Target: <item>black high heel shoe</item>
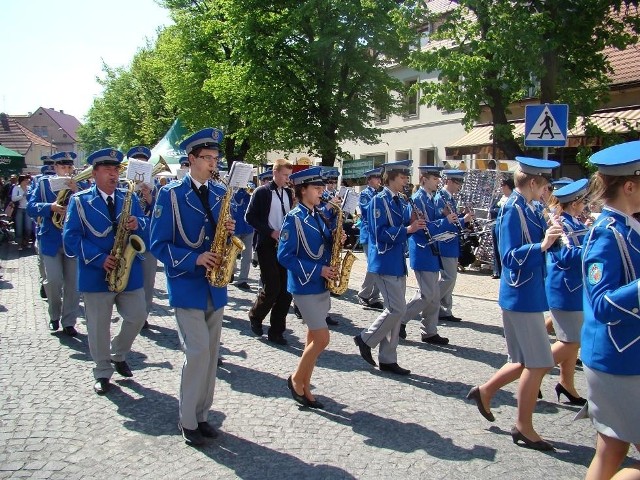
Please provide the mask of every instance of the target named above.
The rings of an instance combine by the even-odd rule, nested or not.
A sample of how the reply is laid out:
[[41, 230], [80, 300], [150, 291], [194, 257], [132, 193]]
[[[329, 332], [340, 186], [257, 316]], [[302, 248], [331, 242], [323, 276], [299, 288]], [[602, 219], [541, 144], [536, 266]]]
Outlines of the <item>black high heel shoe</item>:
[[303, 406], [309, 407], [310, 403], [308, 399], [303, 395], [299, 395], [295, 390], [292, 383], [292, 378], [293, 377], [289, 376], [287, 382], [288, 387], [291, 392], [292, 398], [297, 402]]
[[561, 394], [565, 395], [571, 405], [584, 406], [587, 402], [586, 398], [580, 397], [576, 397], [571, 394], [568, 390], [559, 383], [556, 383], [555, 389], [559, 403]]
[[523, 442], [525, 447], [528, 448], [541, 451], [555, 451], [554, 446], [550, 443], [543, 440], [533, 441], [524, 436], [515, 426], [511, 429], [511, 433], [512, 439], [514, 444], [518, 445], [519, 440]]
[[478, 409], [482, 416], [487, 420], [491, 422], [495, 422], [495, 418], [491, 411], [486, 409], [482, 401], [479, 386], [476, 386], [471, 389], [467, 395], [467, 399], [475, 401]]

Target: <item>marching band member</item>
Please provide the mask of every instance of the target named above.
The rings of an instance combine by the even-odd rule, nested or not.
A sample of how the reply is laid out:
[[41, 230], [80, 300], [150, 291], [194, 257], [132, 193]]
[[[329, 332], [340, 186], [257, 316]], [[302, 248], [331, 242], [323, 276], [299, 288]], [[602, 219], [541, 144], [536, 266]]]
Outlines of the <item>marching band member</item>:
[[[44, 284], [48, 300], [49, 325], [50, 331], [58, 331], [61, 322], [64, 333], [74, 338], [77, 334], [75, 327], [79, 309], [79, 294], [77, 286], [77, 260], [66, 255], [63, 247], [62, 230], [55, 225], [52, 220], [53, 213], [66, 214], [66, 206], [60, 205], [56, 202], [57, 194], [52, 190], [47, 176], [42, 175], [35, 187], [28, 204], [28, 213], [33, 219], [38, 217], [42, 219], [37, 231], [38, 254], [41, 255], [46, 277]], [[54, 173], [59, 176], [70, 177], [73, 171], [74, 161], [76, 154], [72, 152], [60, 152], [50, 157], [54, 162]], [[78, 191], [78, 186], [74, 180], [69, 177], [68, 184], [69, 190], [74, 193]]]
[[368, 221], [373, 235], [369, 242], [369, 256], [368, 271], [372, 273], [383, 297], [386, 308], [372, 325], [353, 338], [363, 359], [375, 367], [376, 365], [371, 353], [372, 348], [379, 345], [380, 370], [402, 375], [408, 375], [410, 371], [399, 366], [397, 362], [397, 348], [401, 323], [406, 311], [405, 297], [407, 269], [404, 254], [408, 235], [425, 228], [426, 224], [423, 219], [411, 219], [408, 205], [397, 195], [403, 191], [408, 182], [412, 160], [386, 163], [382, 167], [385, 188], [373, 198], [369, 207]]
[[[458, 259], [460, 255], [460, 236], [458, 235], [446, 241], [439, 242], [438, 246], [440, 253], [441, 265], [439, 285], [441, 298], [440, 303], [439, 319], [452, 322], [460, 322], [461, 318], [454, 316], [452, 310], [453, 303], [452, 296], [457, 277]], [[437, 218], [442, 219], [452, 213], [458, 215], [456, 202], [453, 196], [459, 192], [464, 181], [464, 170], [445, 170], [441, 172], [447, 176], [444, 186], [435, 196], [435, 202], [437, 209]], [[450, 231], [458, 233], [464, 228], [464, 223], [471, 221], [471, 212], [458, 216], [457, 226], [450, 226]]]
[[[164, 264], [170, 304], [175, 310], [179, 336], [184, 355], [180, 387], [179, 402], [180, 429], [187, 445], [204, 445], [204, 437], [215, 438], [219, 435], [208, 421], [209, 410], [213, 401], [224, 309], [227, 302], [227, 288], [211, 286], [206, 276], [207, 269], [218, 268], [223, 260], [220, 253], [210, 251], [219, 219], [221, 202], [227, 189], [223, 186], [209, 181], [213, 172], [217, 172], [217, 162], [224, 132], [213, 128], [206, 128], [186, 138], [179, 147], [187, 152], [190, 165], [189, 173], [179, 180], [160, 188], [151, 224], [151, 248], [156, 257]], [[235, 223], [230, 219], [223, 224], [228, 233], [233, 233]]]
[[251, 291], [251, 287], [248, 283], [252, 257], [252, 249], [254, 233], [253, 227], [246, 222], [245, 215], [250, 201], [251, 195], [246, 189], [238, 189], [233, 198], [231, 204], [232, 215], [235, 222], [235, 234], [243, 243], [245, 248], [241, 255], [239, 275], [235, 284], [236, 287], [246, 291]]
[[[48, 176], [55, 175], [54, 164], [56, 163], [48, 156], [46, 155], [41, 157], [43, 164], [41, 168], [41, 174], [35, 177], [33, 188], [39, 183], [39, 179]], [[38, 268], [40, 276], [40, 297], [46, 300], [47, 296], [45, 287], [46, 279], [46, 274], [43, 260], [41, 252], [39, 251], [38, 242], [36, 242], [36, 246], [38, 255]], [[41, 221], [37, 221], [36, 226], [36, 239], [39, 231]], [[29, 196], [29, 201], [32, 199]]]
[[409, 251], [410, 265], [415, 274], [419, 289], [407, 305], [400, 332], [400, 338], [406, 338], [406, 324], [413, 318], [421, 313], [421, 338], [423, 342], [440, 345], [445, 345], [449, 343], [449, 339], [438, 334], [437, 327], [440, 304], [439, 275], [441, 265], [437, 243], [429, 243], [433, 236], [450, 230], [457, 218], [456, 213], [451, 213], [443, 219], [436, 220], [436, 206], [434, 202], [434, 196], [440, 180], [440, 173], [443, 167], [429, 166], [420, 166], [419, 190], [412, 196], [412, 214], [426, 221], [426, 230], [417, 231], [409, 237]]
[[582, 179], [555, 190], [550, 201], [550, 208], [556, 208], [555, 213], [560, 215], [559, 219], [565, 233], [562, 248], [550, 250], [547, 259], [546, 293], [557, 341], [551, 346], [555, 363], [560, 366], [560, 379], [555, 388], [559, 402], [561, 393], [566, 396], [570, 404], [583, 406], [586, 401], [577, 393], [574, 383], [574, 376], [580, 341], [580, 336], [583, 320], [583, 301], [581, 260], [582, 248], [582, 241], [586, 232], [586, 226], [576, 218], [583, 212], [585, 205], [585, 196], [588, 185], [588, 179]]
[[[149, 316], [153, 306], [154, 289], [157, 266], [157, 260], [151, 251], [148, 250], [143, 254], [144, 258], [142, 262], [146, 309]], [[157, 189], [155, 185], [149, 184], [142, 182], [138, 186], [136, 194], [142, 210], [147, 219], [147, 223], [150, 224], [157, 194]], [[127, 158], [147, 162], [150, 160], [152, 154], [149, 148], [145, 146], [134, 146], [126, 154]], [[149, 328], [148, 320], [145, 320], [143, 328]]]
[[[133, 260], [126, 289], [118, 293], [110, 291], [105, 275], [115, 269], [118, 261], [111, 253], [116, 237], [121, 215], [128, 215], [125, 228], [145, 239], [146, 220], [137, 201], [131, 201], [131, 213], [122, 211], [125, 195], [124, 191], [116, 188], [119, 180], [119, 166], [123, 159], [122, 152], [109, 148], [94, 152], [87, 157], [87, 163], [93, 166], [92, 175], [96, 183], [90, 188], [77, 193], [71, 197], [63, 230], [63, 240], [65, 253], [77, 257], [78, 290], [83, 293], [90, 353], [96, 365], [93, 371], [95, 379], [94, 390], [99, 395], [105, 394], [110, 388], [110, 378], [115, 370], [125, 378], [133, 375], [126, 361], [126, 357], [147, 316], [145, 307], [141, 261], [137, 254]], [[122, 319], [120, 331], [110, 342], [111, 315], [114, 303]]]
[[245, 216], [246, 220], [257, 232], [257, 251], [260, 268], [260, 277], [263, 287], [259, 292], [248, 315], [253, 333], [259, 336], [263, 335], [263, 322], [269, 312], [271, 325], [268, 332], [268, 340], [279, 345], [285, 345], [289, 342], [283, 336], [286, 326], [286, 318], [292, 298], [286, 287], [287, 283], [287, 270], [277, 262], [277, 246], [284, 217], [291, 209], [293, 205], [293, 193], [286, 186], [293, 168], [291, 164], [284, 159], [278, 159], [274, 162], [273, 171], [273, 180], [265, 185], [258, 187], [253, 193]]
[[[326, 319], [331, 303], [329, 291], [326, 284], [326, 279], [335, 279], [337, 275], [335, 269], [329, 266], [332, 252], [332, 233], [319, 209], [324, 183], [320, 167], [313, 167], [291, 174], [290, 179], [293, 183], [298, 204], [285, 218], [278, 247], [278, 262], [289, 271], [287, 285], [308, 329], [306, 344], [296, 370], [288, 379], [288, 386], [294, 400], [305, 406], [322, 409], [323, 405], [311, 393], [311, 378], [317, 359], [329, 342], [329, 332]], [[345, 236], [341, 239], [333, 240], [344, 242]]]
[[588, 388], [587, 404], [581, 413], [590, 417], [597, 432], [596, 452], [586, 475], [587, 480], [618, 478], [640, 478], [640, 462], [614, 476], [625, 457], [631, 443], [640, 450], [640, 412], [638, 405], [640, 386], [640, 307], [639, 293], [640, 285], [636, 272], [640, 271], [640, 223], [632, 217], [640, 209], [640, 141], [633, 141], [604, 149], [591, 156], [590, 161], [599, 168], [592, 180], [591, 197], [597, 201], [604, 201], [603, 209], [583, 244], [582, 267], [584, 277], [584, 319], [581, 356]]
[[506, 202], [515, 188], [515, 186], [512, 178], [506, 177], [501, 180], [501, 187], [502, 195], [490, 209], [490, 216], [494, 223], [491, 230], [492, 236], [493, 258], [493, 270], [492, 279], [500, 279], [501, 267], [500, 257], [498, 249], [498, 241], [495, 221], [501, 208]]
[[260, 182], [260, 186], [267, 185], [273, 180], [273, 170], [268, 170], [258, 175], [258, 176]]
[[[364, 173], [367, 180], [367, 187], [360, 193], [359, 204], [361, 214], [360, 241], [366, 261], [368, 262], [368, 244], [371, 238], [371, 234], [368, 222], [368, 211], [370, 203], [373, 198], [378, 192], [382, 181], [380, 168], [375, 168]], [[384, 306], [381, 300], [380, 292], [377, 286], [373, 276], [367, 269], [365, 276], [358, 295], [358, 300], [360, 304], [366, 307], [378, 310], [383, 310]]]
[[515, 191], [501, 210], [498, 218], [499, 246], [502, 263], [502, 273], [500, 281], [499, 304], [502, 309], [504, 330], [510, 362], [505, 364], [484, 384], [472, 388], [466, 398], [475, 400], [481, 414], [492, 423], [495, 419], [489, 408], [491, 399], [499, 389], [519, 378], [518, 393], [518, 414], [516, 424], [511, 431], [513, 443], [523, 442], [526, 447], [538, 450], [552, 450], [553, 446], [542, 439], [534, 429], [532, 418], [542, 378], [553, 367], [554, 363], [544, 323], [544, 313], [548, 308], [544, 285], [545, 265], [545, 252], [549, 250], [562, 232], [562, 227], [555, 222], [548, 228], [533, 206], [532, 201], [539, 198], [549, 182], [552, 170], [558, 166], [557, 162], [516, 156], [519, 166], [514, 175]]
[[324, 179], [325, 183], [325, 189], [323, 193], [322, 199], [326, 202], [328, 202], [337, 196], [338, 192], [336, 189], [339, 176], [339, 169], [333, 168], [322, 167], [322, 175]]

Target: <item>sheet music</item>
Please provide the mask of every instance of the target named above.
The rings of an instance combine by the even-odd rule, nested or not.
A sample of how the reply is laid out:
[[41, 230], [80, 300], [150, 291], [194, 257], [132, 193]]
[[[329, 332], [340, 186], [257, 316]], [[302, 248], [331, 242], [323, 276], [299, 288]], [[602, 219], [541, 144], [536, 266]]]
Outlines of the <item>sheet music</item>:
[[355, 192], [355, 191], [349, 188], [345, 188], [345, 192], [343, 198], [342, 209], [345, 214], [349, 214], [354, 215], [356, 208], [359, 204], [359, 196]]
[[127, 168], [126, 179], [134, 181], [137, 184], [142, 183], [146, 183], [153, 186], [152, 176], [153, 166], [154, 165], [149, 162], [132, 159], [129, 159]]
[[51, 190], [54, 194], [62, 190], [69, 188], [67, 183], [72, 177], [58, 176], [53, 176], [48, 178]]
[[456, 235], [458, 234], [451, 232], [445, 232], [432, 236], [432, 240], [434, 241], [438, 241], [442, 242], [444, 241], [448, 241], [458, 236]]
[[235, 161], [232, 165], [231, 169], [228, 174], [226, 178], [225, 182], [229, 188], [246, 188], [248, 184], [252, 177], [253, 171], [253, 165], [242, 162]]
[[337, 196], [338, 196], [343, 199], [344, 199], [346, 194], [349, 189], [348, 187], [344, 186], [340, 186], [340, 187], [337, 192]]

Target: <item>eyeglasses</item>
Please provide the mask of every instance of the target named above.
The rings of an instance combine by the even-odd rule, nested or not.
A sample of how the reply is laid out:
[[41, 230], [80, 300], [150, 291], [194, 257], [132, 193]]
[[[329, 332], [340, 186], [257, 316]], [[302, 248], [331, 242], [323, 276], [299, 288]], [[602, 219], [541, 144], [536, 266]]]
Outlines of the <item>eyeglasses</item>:
[[219, 156], [209, 155], [203, 155], [196, 157], [207, 161], [211, 161], [218, 160], [222, 157]]

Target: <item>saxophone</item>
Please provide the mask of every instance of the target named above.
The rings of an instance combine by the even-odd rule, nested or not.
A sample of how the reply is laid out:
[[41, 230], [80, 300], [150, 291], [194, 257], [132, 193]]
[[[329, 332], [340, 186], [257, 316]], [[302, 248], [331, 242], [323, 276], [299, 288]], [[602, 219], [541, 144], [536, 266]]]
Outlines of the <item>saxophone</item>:
[[356, 259], [356, 257], [351, 250], [347, 250], [343, 258], [341, 255], [342, 247], [343, 221], [343, 210], [336, 205], [332, 205], [332, 208], [336, 209], [337, 213], [336, 224], [336, 228], [333, 234], [333, 241], [330, 262], [329, 266], [335, 269], [338, 273], [337, 279], [327, 280], [326, 284], [331, 293], [337, 295], [341, 295], [345, 293], [347, 289], [351, 270], [353, 263]]
[[133, 235], [125, 227], [131, 213], [132, 203], [132, 198], [135, 187], [135, 182], [128, 180], [124, 180], [128, 185], [128, 189], [126, 193], [115, 236], [114, 244], [110, 253], [116, 260], [116, 267], [106, 274], [106, 279], [110, 291], [118, 293], [123, 291], [126, 287], [128, 283], [133, 261], [136, 255], [146, 252], [146, 246], [142, 238], [137, 235]]
[[228, 234], [224, 224], [231, 218], [230, 207], [231, 199], [233, 195], [233, 188], [228, 187], [222, 201], [219, 216], [213, 241], [211, 245], [210, 251], [221, 256], [223, 263], [216, 269], [211, 268], [207, 269], [206, 276], [210, 284], [215, 287], [226, 287], [231, 280], [235, 266], [237, 255], [245, 249], [244, 243], [238, 237]]

